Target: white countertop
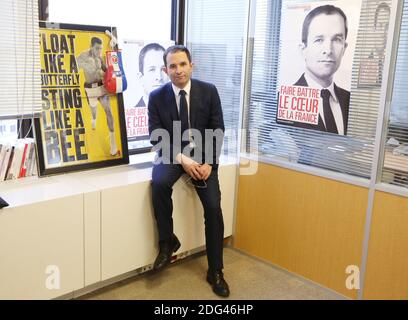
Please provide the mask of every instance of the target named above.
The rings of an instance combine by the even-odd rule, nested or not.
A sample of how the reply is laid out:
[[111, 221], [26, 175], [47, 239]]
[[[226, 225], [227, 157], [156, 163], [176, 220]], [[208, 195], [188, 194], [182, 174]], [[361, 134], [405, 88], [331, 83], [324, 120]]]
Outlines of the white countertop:
[[[154, 153], [147, 153], [143, 154], [135, 155], [130, 156], [130, 164], [116, 166], [62, 174], [45, 177], [30, 177], [21, 179], [6, 181], [0, 183], [0, 196], [10, 204], [9, 208], [20, 206], [29, 205], [35, 203], [102, 190], [116, 187], [145, 182], [151, 180], [151, 170], [152, 166], [148, 165], [154, 160]], [[221, 160], [222, 165], [234, 164], [231, 158], [222, 157]]]

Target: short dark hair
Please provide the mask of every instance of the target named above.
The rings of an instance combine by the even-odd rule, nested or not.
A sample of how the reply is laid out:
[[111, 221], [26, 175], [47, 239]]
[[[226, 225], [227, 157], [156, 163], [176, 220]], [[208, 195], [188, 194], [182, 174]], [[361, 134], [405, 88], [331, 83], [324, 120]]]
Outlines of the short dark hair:
[[188, 59], [191, 64], [192, 61], [190, 51], [185, 46], [181, 45], [175, 45], [168, 48], [167, 49], [164, 53], [163, 56], [164, 64], [167, 68], [167, 60], [166, 62], [167, 55], [171, 53], [182, 52], [186, 53]]
[[144, 65], [144, 60], [147, 53], [147, 52], [152, 51], [165, 51], [164, 47], [157, 43], [150, 43], [145, 46], [144, 46], [140, 52], [139, 57], [139, 70], [143, 75]]
[[102, 40], [100, 38], [96, 37], [92, 37], [91, 42], [91, 44], [92, 48], [95, 44], [102, 44]]
[[348, 27], [347, 18], [344, 12], [339, 8], [332, 5], [323, 5], [325, 6], [320, 6], [315, 8], [311, 11], [308, 14], [305, 19], [303, 23], [302, 34], [302, 41], [305, 46], [307, 45], [308, 36], [310, 24], [315, 17], [322, 14], [329, 15], [339, 14], [344, 20], [345, 30], [345, 38], [347, 38], [348, 32]]
[[379, 4], [376, 9], [374, 19], [374, 25], [375, 29], [377, 27], [378, 19], [379, 12], [382, 10], [386, 10], [390, 15], [390, 7], [385, 3], [383, 2]]

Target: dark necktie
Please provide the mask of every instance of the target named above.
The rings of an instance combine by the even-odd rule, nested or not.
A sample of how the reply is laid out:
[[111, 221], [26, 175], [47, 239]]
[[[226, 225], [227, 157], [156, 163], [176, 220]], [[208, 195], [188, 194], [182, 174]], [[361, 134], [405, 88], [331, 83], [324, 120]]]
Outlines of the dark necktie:
[[181, 123], [181, 128], [182, 136], [184, 132], [189, 129], [188, 112], [187, 102], [185, 97], [186, 93], [184, 90], [180, 90], [179, 94], [180, 96], [179, 114]]
[[331, 109], [330, 102], [330, 98], [331, 94], [329, 90], [325, 89], [321, 89], [321, 96], [323, 99], [323, 111], [325, 124], [327, 132], [335, 133], [338, 134], [338, 130], [335, 121], [333, 113]]

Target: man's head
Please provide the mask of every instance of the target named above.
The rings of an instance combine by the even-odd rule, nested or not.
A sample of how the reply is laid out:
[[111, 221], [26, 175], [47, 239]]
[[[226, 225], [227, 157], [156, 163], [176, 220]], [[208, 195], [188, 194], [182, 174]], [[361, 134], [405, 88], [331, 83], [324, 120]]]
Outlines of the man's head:
[[390, 8], [387, 4], [383, 2], [378, 5], [375, 12], [374, 21], [374, 29], [376, 37], [375, 46], [378, 55], [380, 56], [384, 55], [385, 50], [387, 41], [387, 35], [389, 23], [390, 13]]
[[141, 79], [144, 89], [146, 95], [148, 95], [151, 91], [167, 82], [168, 79], [164, 71], [164, 66], [162, 58], [163, 54], [165, 50], [160, 44], [155, 43], [151, 43], [143, 47], [139, 55], [139, 75]]
[[165, 66], [165, 71], [171, 80], [174, 85], [180, 88], [184, 88], [190, 80], [191, 74], [193, 70], [193, 65], [190, 52], [187, 48], [181, 45], [170, 46], [164, 53], [163, 58]]
[[346, 41], [348, 33], [348, 29], [347, 18], [341, 9], [332, 5], [325, 5], [316, 8], [309, 12], [304, 21], [302, 31], [302, 43], [300, 46], [306, 65], [306, 70], [307, 74], [324, 87], [328, 86], [332, 83], [334, 74], [338, 69], [348, 44]]
[[100, 38], [96, 37], [92, 37], [91, 40], [91, 52], [93, 56], [98, 57], [102, 56], [102, 41]]

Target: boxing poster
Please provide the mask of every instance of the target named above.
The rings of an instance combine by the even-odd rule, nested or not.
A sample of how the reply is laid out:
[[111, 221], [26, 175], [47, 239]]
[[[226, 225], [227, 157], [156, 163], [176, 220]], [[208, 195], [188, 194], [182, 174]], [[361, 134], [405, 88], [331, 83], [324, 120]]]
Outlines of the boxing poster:
[[314, 1], [306, 2], [284, 1], [282, 5], [282, 14], [280, 40], [280, 62], [278, 76], [278, 105], [276, 117], [277, 123], [302, 128], [311, 129], [341, 135], [347, 135], [353, 60], [356, 43], [362, 0], [334, 0], [332, 1]]
[[[128, 154], [122, 93], [110, 93], [112, 85], [119, 87], [126, 83], [125, 74], [111, 68], [113, 62], [106, 58], [110, 51], [118, 47], [111, 48], [111, 38], [108, 33], [116, 33], [115, 29], [111, 27], [56, 24], [47, 22], [40, 25], [40, 45], [42, 110], [40, 118], [36, 120], [36, 136], [38, 148], [40, 172], [41, 175], [128, 163]], [[115, 63], [119, 62], [120, 54], [115, 54]]]
[[147, 110], [149, 96], [151, 92], [169, 81], [168, 77], [164, 70], [163, 54], [166, 49], [174, 44], [174, 41], [135, 40], [130, 39], [126, 39], [121, 42], [120, 46], [122, 50], [123, 64], [126, 71], [129, 89], [123, 93], [124, 101], [127, 136], [128, 136], [129, 150], [150, 147], [148, 127], [148, 108]]

